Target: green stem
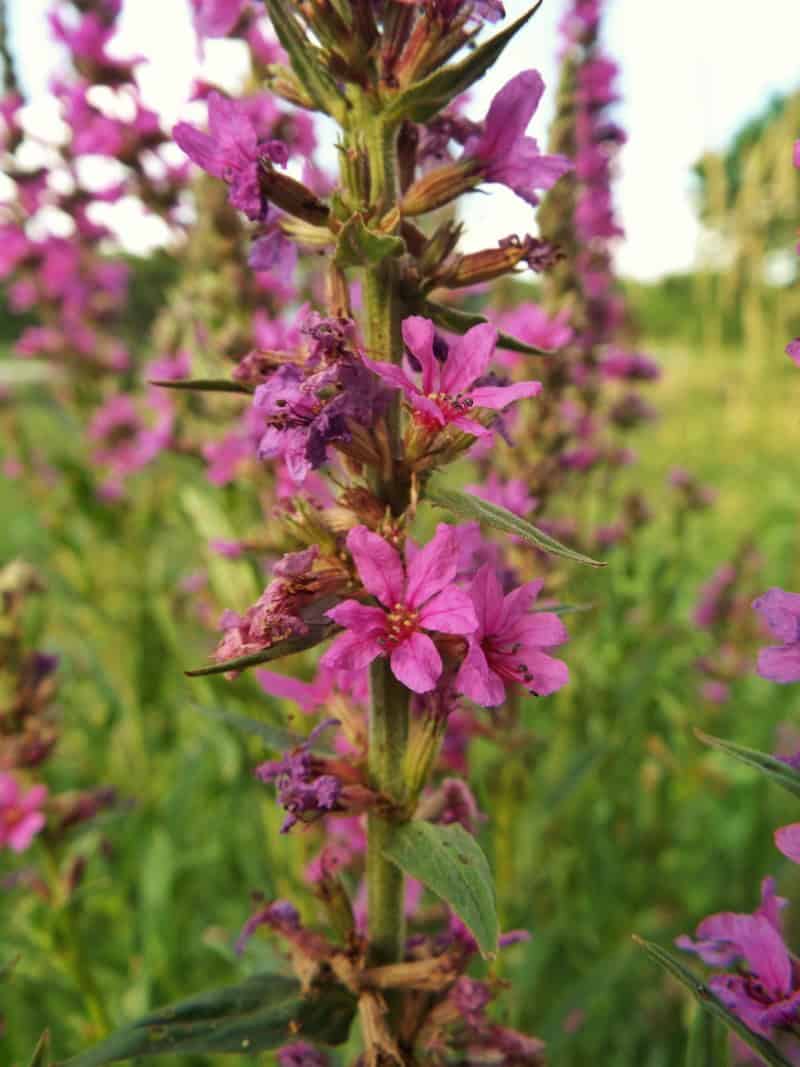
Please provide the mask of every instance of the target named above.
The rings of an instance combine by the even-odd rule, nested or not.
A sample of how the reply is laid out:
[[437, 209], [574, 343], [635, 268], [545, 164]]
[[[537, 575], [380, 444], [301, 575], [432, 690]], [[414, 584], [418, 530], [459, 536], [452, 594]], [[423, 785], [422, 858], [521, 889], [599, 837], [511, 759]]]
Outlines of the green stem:
[[[369, 776], [374, 789], [398, 804], [402, 804], [404, 788], [403, 767], [408, 737], [408, 691], [394, 678], [387, 658], [381, 658], [373, 664], [371, 671], [371, 698], [369, 732]], [[383, 855], [393, 821], [374, 813], [368, 820], [367, 872], [369, 953], [372, 964], [391, 963], [403, 959], [405, 937], [403, 873]], [[367, 346], [373, 359], [398, 363], [402, 357], [401, 314], [395, 265], [390, 259], [365, 270], [364, 295]], [[378, 216], [392, 210], [396, 202], [396, 129], [388, 127], [378, 115], [365, 117], [363, 133], [370, 174], [370, 209]], [[377, 482], [375, 491], [395, 515], [401, 515], [409, 505], [408, 489], [393, 476]], [[400, 405], [396, 399], [387, 419], [392, 457], [399, 455]]]
[[[394, 678], [387, 659], [383, 658], [374, 662], [371, 669], [371, 701], [369, 731], [369, 773], [375, 788], [399, 804], [403, 801], [403, 765], [408, 733], [408, 691]], [[368, 820], [367, 878], [370, 955], [373, 964], [391, 963], [402, 959], [405, 939], [404, 904], [404, 879], [401, 870], [386, 859], [383, 854], [393, 822], [373, 813]]]

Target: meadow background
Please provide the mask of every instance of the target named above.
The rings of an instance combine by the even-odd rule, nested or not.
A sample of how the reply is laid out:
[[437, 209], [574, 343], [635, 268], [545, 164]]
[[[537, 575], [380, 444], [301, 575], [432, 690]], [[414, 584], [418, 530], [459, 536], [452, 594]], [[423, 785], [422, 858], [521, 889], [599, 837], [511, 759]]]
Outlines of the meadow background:
[[[724, 154], [706, 158], [695, 206], [718, 251], [698, 256], [694, 270], [625, 285], [643, 331], [641, 347], [662, 362], [664, 378], [650, 393], [660, 417], [634, 435], [639, 464], [626, 476], [648, 499], [653, 518], [630, 545], [614, 548], [602, 573], [565, 568], [564, 600], [587, 607], [570, 618], [570, 686], [545, 701], [524, 701], [524, 738], [509, 739], [508, 749], [477, 745], [477, 796], [492, 817], [480, 834], [496, 874], [502, 927], [531, 929], [533, 940], [506, 953], [498, 970], [516, 986], [508, 1022], [545, 1038], [557, 1067], [670, 1067], [683, 1061], [689, 1010], [685, 997], [648, 962], [630, 940], [633, 933], [667, 944], [713, 910], [752, 910], [762, 876], [774, 873], [784, 896], [800, 900], [800, 873], [771, 846], [772, 829], [794, 817], [791, 802], [754, 775], [707, 752], [692, 734], [694, 727], [773, 751], [780, 724], [800, 724], [798, 693], [746, 675], [733, 683], [729, 701], [719, 706], [702, 699], [696, 662], [714, 643], [691, 619], [700, 586], [748, 540], [764, 559], [758, 587], [800, 588], [797, 470], [800, 372], [782, 353], [787, 340], [800, 332], [800, 294], [789, 259], [800, 214], [798, 186], [785, 178], [792, 137], [800, 127], [797, 97], [774, 107], [757, 102]], [[0, 563], [23, 557], [47, 583], [26, 617], [32, 642], [61, 656], [58, 700], [64, 735], [48, 771], [54, 790], [108, 784], [119, 790], [120, 803], [90, 825], [98, 845], [74, 906], [55, 913], [34, 893], [19, 893], [9, 882], [22, 863], [0, 853], [0, 961], [18, 960], [2, 991], [1, 1064], [23, 1063], [46, 1025], [59, 1055], [81, 1046], [83, 1007], [75, 979], [91, 956], [100, 995], [114, 1023], [132, 1018], [150, 1007], [264, 967], [272, 949], [258, 939], [241, 961], [231, 945], [249, 909], [249, 891], [292, 897], [312, 835], [278, 836], [281, 812], [249, 772], [260, 757], [259, 744], [232, 731], [216, 713], [235, 710], [282, 725], [290, 712], [246, 675], [235, 681], [186, 678], [181, 671], [206, 661], [211, 641], [185, 580], [207, 570], [210, 602], [246, 606], [261, 589], [259, 570], [249, 562], [221, 559], [208, 543], [247, 525], [247, 507], [234, 488], [213, 489], [193, 459], [165, 454], [113, 507], [99, 500], [77, 426], [52, 389], [18, 385], [0, 401], [0, 439], [30, 459], [38, 474], [0, 479]], [[155, 255], [133, 261], [137, 280], [128, 328], [144, 335], [171, 281], [170, 266]], [[718, 493], [713, 507], [678, 520], [669, 471], [683, 466]], [[0, 365], [21, 324], [2, 312]], [[800, 913], [789, 911], [789, 944], [800, 945]], [[182, 1067], [209, 1063], [206, 1057], [174, 1057]]]

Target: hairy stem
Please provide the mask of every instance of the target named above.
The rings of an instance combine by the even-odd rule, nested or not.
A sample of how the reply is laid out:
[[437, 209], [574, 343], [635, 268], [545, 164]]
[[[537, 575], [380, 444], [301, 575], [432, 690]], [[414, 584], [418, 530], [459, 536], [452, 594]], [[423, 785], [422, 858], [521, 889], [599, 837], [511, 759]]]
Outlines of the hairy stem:
[[[408, 734], [408, 691], [394, 678], [387, 658], [381, 658], [372, 665], [369, 734], [369, 774], [373, 788], [399, 804], [403, 799], [403, 766]], [[404, 904], [404, 879], [401, 871], [382, 855], [392, 825], [389, 820], [376, 814], [368, 819], [367, 881], [370, 958], [373, 964], [391, 963], [402, 959], [405, 939]], [[398, 363], [402, 357], [401, 318], [395, 266], [390, 258], [364, 271], [364, 302], [367, 346], [373, 359]], [[379, 116], [371, 115], [364, 129], [364, 138], [370, 177], [370, 208], [376, 216], [392, 211], [396, 202], [396, 130], [388, 127]], [[408, 505], [408, 492], [397, 477], [391, 476], [376, 484], [377, 493], [395, 515], [401, 515]], [[400, 406], [396, 399], [388, 416], [390, 444], [393, 458], [399, 455]]]
[[[370, 776], [376, 788], [400, 804], [403, 798], [403, 759], [407, 742], [408, 720], [408, 693], [392, 675], [387, 658], [373, 662], [371, 670], [371, 699], [369, 733], [369, 764]], [[405, 936], [404, 909], [404, 880], [401, 870], [386, 859], [383, 854], [392, 823], [376, 813], [368, 818], [367, 876], [370, 960], [373, 965], [395, 962], [402, 959]]]

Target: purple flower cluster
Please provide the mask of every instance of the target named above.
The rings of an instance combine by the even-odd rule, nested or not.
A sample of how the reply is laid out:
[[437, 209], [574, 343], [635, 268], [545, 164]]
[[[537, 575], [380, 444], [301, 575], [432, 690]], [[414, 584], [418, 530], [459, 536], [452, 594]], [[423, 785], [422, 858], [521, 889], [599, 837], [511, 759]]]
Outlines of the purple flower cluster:
[[342, 447], [353, 442], [354, 434], [365, 434], [373, 428], [388, 406], [388, 393], [365, 367], [341, 323], [333, 321], [327, 329], [336, 337], [335, 341], [325, 334], [326, 323], [318, 323], [312, 329], [312, 345], [308, 359], [301, 364], [289, 363], [280, 366], [256, 390], [253, 402], [254, 415], [264, 430], [258, 445], [258, 454], [261, 459], [282, 459], [292, 480], [299, 483], [326, 462], [329, 444], [337, 443]]
[[288, 814], [280, 830], [285, 834], [299, 821], [308, 822], [336, 809], [339, 804], [342, 793], [342, 783], [335, 775], [324, 773], [324, 763], [315, 757], [311, 751], [311, 747], [318, 736], [332, 725], [339, 725], [338, 720], [327, 719], [315, 727], [306, 741], [278, 761], [265, 762], [256, 769], [256, 776], [263, 782], [276, 782], [278, 801]]
[[800, 966], [785, 944], [781, 928], [781, 912], [788, 902], [775, 895], [773, 879], [763, 881], [761, 903], [753, 914], [723, 912], [707, 917], [697, 928], [696, 941], [684, 936], [675, 942], [680, 948], [695, 953], [709, 966], [725, 969], [723, 973], [712, 977], [708, 985], [716, 997], [754, 1032], [770, 1039], [780, 1039], [781, 1032], [792, 1033], [800, 1012]]
[[172, 131], [175, 141], [191, 160], [208, 173], [225, 181], [228, 186], [231, 204], [253, 220], [266, 221], [267, 205], [261, 190], [260, 175], [261, 168], [275, 164], [285, 166], [289, 157], [289, 150], [284, 142], [274, 139], [261, 139], [252, 115], [252, 109], [248, 102], [228, 99], [216, 92], [210, 92], [208, 99], [209, 132], [205, 133], [186, 123], [178, 123]]

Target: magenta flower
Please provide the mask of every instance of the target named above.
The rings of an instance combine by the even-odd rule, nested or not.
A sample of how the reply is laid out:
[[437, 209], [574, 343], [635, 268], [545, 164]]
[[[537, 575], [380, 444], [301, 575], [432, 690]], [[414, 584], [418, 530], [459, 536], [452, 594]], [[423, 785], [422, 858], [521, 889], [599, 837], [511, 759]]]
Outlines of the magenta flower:
[[452, 586], [457, 572], [458, 554], [456, 539], [451, 527], [440, 523], [432, 541], [416, 554], [406, 569], [397, 550], [382, 538], [363, 526], [357, 526], [348, 533], [347, 544], [365, 589], [377, 599], [381, 606], [370, 606], [353, 599], [346, 600], [326, 613], [344, 629], [321, 659], [322, 666], [338, 669], [358, 670], [366, 666], [379, 656], [388, 654], [392, 671], [400, 682], [414, 692], [423, 693], [434, 689], [443, 669], [441, 657], [434, 643], [425, 631], [463, 635], [472, 634], [478, 623], [468, 594]]
[[469, 649], [456, 680], [458, 690], [481, 706], [494, 707], [504, 703], [506, 682], [517, 682], [536, 695], [549, 695], [564, 686], [568, 680], [568, 668], [564, 662], [551, 657], [542, 650], [563, 644], [569, 637], [558, 615], [548, 612], [531, 613], [530, 608], [542, 586], [541, 581], [530, 582], [505, 595], [493, 570], [489, 565], [484, 565], [473, 579], [470, 592], [478, 620], [478, 628], [468, 637]]
[[711, 978], [708, 984], [715, 996], [753, 1031], [769, 1037], [771, 1028], [791, 1027], [800, 1013], [800, 989], [795, 966], [781, 935], [765, 916], [736, 916], [736, 943], [748, 972], [744, 974], [724, 974]]
[[173, 131], [175, 141], [191, 160], [208, 173], [225, 181], [229, 187], [229, 197], [232, 205], [253, 220], [264, 220], [266, 216], [266, 204], [260, 190], [259, 172], [263, 162], [285, 165], [288, 159], [288, 150], [282, 140], [260, 140], [252, 115], [252, 109], [246, 100], [231, 100], [216, 92], [211, 92], [208, 97], [209, 133], [205, 133], [184, 122], [177, 124]]
[[235, 26], [241, 14], [245, 4], [245, 0], [191, 0], [192, 14], [195, 29], [199, 37], [217, 38], [226, 36]]
[[753, 602], [753, 607], [762, 617], [771, 633], [781, 640], [782, 644], [761, 649], [758, 655], [758, 674], [762, 677], [781, 684], [800, 681], [800, 594], [793, 593], [774, 587]]
[[800, 864], [800, 823], [793, 823], [775, 830], [774, 839], [777, 849], [793, 862]]
[[278, 760], [265, 762], [256, 769], [255, 774], [263, 782], [276, 782], [278, 803], [288, 812], [279, 832], [286, 833], [299, 821], [310, 822], [337, 808], [342, 794], [342, 783], [335, 775], [325, 772], [325, 763], [313, 755], [310, 748], [318, 736], [330, 726], [340, 724], [338, 719], [327, 719], [315, 727], [304, 742]]
[[[553, 351], [564, 348], [574, 338], [574, 332], [569, 323], [570, 313], [569, 309], [563, 309], [551, 319], [539, 305], [528, 303], [520, 306], [503, 318], [502, 323], [503, 329], [522, 340], [544, 350]], [[513, 364], [519, 361], [519, 355], [514, 352], [503, 353], [500, 362], [507, 364]]]
[[526, 70], [517, 75], [494, 97], [485, 121], [484, 131], [467, 142], [464, 148], [464, 159], [474, 160], [480, 165], [485, 181], [504, 184], [530, 204], [535, 205], [540, 201], [534, 190], [549, 190], [561, 177], [572, 169], [572, 161], [561, 155], [541, 155], [536, 140], [526, 136], [525, 132], [537, 108], [545, 87], [540, 74], [534, 70]]
[[788, 344], [785, 351], [796, 364], [800, 365], [800, 338], [796, 338]]
[[408, 363], [421, 375], [421, 385], [417, 386], [402, 367], [365, 358], [366, 365], [392, 386], [402, 390], [409, 401], [416, 420], [432, 430], [441, 430], [449, 425], [475, 436], [483, 436], [492, 432], [466, 414], [474, 409], [502, 410], [514, 401], [539, 394], [541, 382], [528, 381], [506, 386], [478, 385], [478, 381], [486, 374], [496, 345], [497, 332], [490, 324], [483, 324], [473, 327], [449, 347], [436, 335], [433, 322], [420, 316], [405, 318], [402, 325], [403, 338], [409, 353]]
[[728, 968], [738, 963], [737, 972], [715, 975], [709, 982], [709, 987], [718, 999], [733, 1012], [752, 1030], [769, 1037], [773, 1028], [786, 1029], [794, 1023], [800, 1014], [800, 973], [785, 944], [781, 933], [779, 915], [787, 901], [775, 896], [773, 879], [764, 879], [761, 904], [754, 914], [724, 913], [710, 916], [697, 927], [697, 943], [684, 936], [676, 940], [678, 947], [697, 953], [710, 966]]
[[[675, 945], [685, 951], [694, 953], [710, 967], [730, 967], [741, 954], [738, 938], [740, 931], [739, 919], [754, 917], [741, 913], [723, 912], [711, 915], [701, 921], [696, 930], [696, 942], [684, 934], [675, 940]], [[776, 895], [774, 878], [768, 877], [761, 882], [761, 901], [753, 916], [763, 916], [780, 934], [780, 914], [789, 901]]]
[[325, 1053], [306, 1042], [300, 1041], [283, 1047], [279, 1049], [276, 1056], [278, 1067], [329, 1067], [329, 1059]]
[[46, 820], [42, 810], [47, 798], [47, 788], [42, 785], [34, 786], [25, 793], [16, 779], [9, 774], [0, 773], [0, 848], [7, 847], [18, 853], [25, 851], [30, 845], [34, 837], [43, 829]]

